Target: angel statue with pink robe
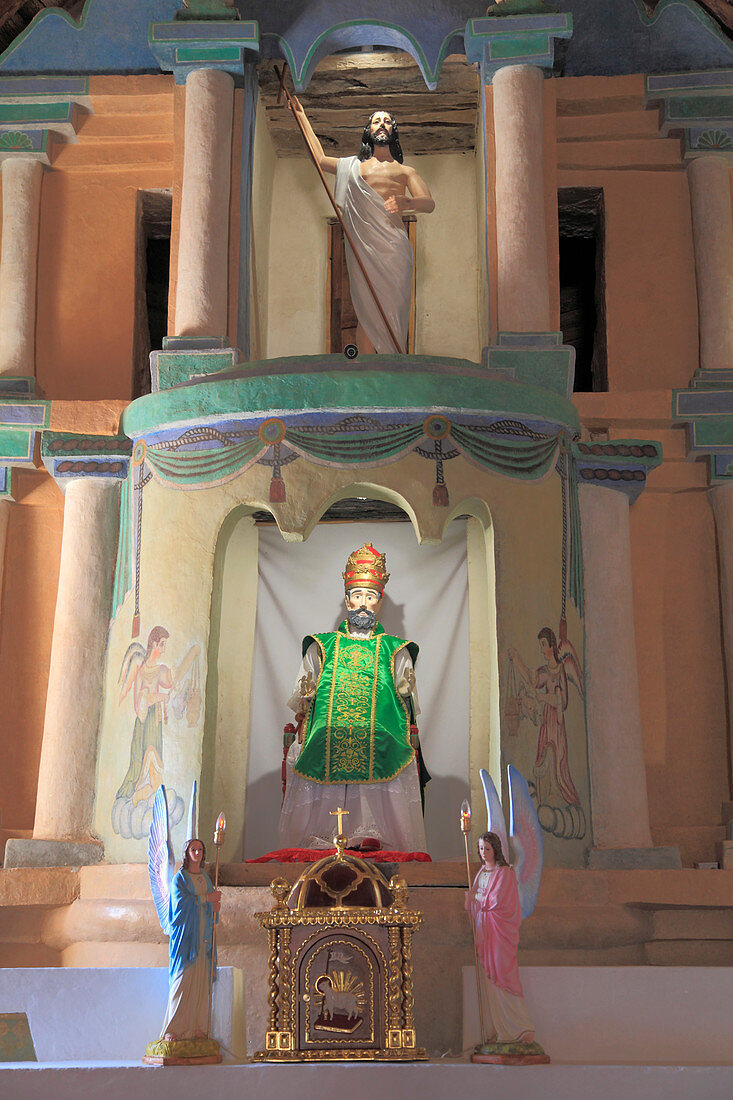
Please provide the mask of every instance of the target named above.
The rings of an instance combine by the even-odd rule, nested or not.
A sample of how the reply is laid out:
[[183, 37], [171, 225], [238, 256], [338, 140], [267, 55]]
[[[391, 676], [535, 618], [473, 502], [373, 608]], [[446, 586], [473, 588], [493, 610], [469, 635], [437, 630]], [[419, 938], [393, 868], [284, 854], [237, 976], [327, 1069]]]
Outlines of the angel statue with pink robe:
[[483, 1039], [472, 1057], [473, 1061], [529, 1064], [550, 1061], [542, 1047], [535, 1042], [534, 1027], [525, 1002], [519, 974], [517, 958], [521, 921], [533, 912], [539, 887], [542, 865], [542, 835], [535, 808], [526, 781], [510, 764], [508, 770], [511, 816], [510, 832], [516, 857], [515, 868], [509, 865], [504, 853], [509, 851], [502, 805], [489, 773], [482, 769], [480, 773], [486, 799], [489, 828], [478, 840], [478, 852], [482, 864], [467, 898], [467, 907], [472, 920], [478, 967], [477, 979]]

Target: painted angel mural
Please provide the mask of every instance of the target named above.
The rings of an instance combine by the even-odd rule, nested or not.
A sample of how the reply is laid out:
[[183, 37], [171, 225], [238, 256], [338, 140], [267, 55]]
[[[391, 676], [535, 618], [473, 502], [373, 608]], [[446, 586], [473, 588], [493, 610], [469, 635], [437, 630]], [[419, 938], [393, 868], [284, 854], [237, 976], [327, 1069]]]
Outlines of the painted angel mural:
[[[516, 648], [510, 646], [508, 653], [512, 678], [515, 668], [519, 679], [517, 694], [519, 716], [528, 718], [539, 729], [533, 773], [536, 800], [539, 808], [547, 808], [548, 813], [539, 812], [542, 827], [559, 836], [580, 838], [585, 834], [585, 814], [570, 769], [565, 715], [569, 700], [569, 685], [574, 685], [582, 701], [584, 694], [583, 672], [575, 649], [562, 633], [560, 643], [553, 629], [545, 625], [537, 635], [542, 664], [531, 670]], [[551, 811], [555, 806], [559, 810], [556, 815]]]
[[[153, 800], [163, 777], [163, 732], [171, 711], [179, 721], [185, 713], [188, 725], [195, 725], [200, 711], [199, 664], [200, 645], [192, 645], [174, 671], [162, 661], [170, 634], [162, 625], [151, 628], [145, 649], [138, 641], [132, 642], [125, 653], [119, 677], [120, 688], [119, 705], [124, 706], [131, 699], [134, 714], [129, 763], [127, 772], [115, 796], [111, 814], [114, 831], [123, 837], [140, 839], [147, 835], [152, 819]], [[183, 818], [184, 801], [169, 788], [170, 811], [173, 826]]]
[[508, 775], [511, 813], [510, 832], [515, 858], [514, 867], [507, 860], [510, 851], [502, 805], [489, 773], [482, 769], [480, 773], [486, 800], [489, 830], [478, 839], [478, 851], [482, 864], [467, 898], [467, 906], [473, 922], [476, 950], [479, 966], [478, 981], [483, 1037], [474, 1059], [481, 1061], [520, 1057], [528, 1061], [549, 1061], [534, 1037], [534, 1027], [525, 1003], [518, 968], [517, 955], [521, 922], [532, 913], [535, 905], [542, 871], [542, 833], [528, 785], [519, 772], [509, 764]]

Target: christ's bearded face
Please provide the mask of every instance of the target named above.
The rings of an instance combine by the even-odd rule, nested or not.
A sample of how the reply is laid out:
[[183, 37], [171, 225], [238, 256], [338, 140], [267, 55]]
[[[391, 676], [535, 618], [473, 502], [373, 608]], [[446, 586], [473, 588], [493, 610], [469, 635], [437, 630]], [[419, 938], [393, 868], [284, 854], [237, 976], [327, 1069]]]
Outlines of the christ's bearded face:
[[370, 135], [375, 144], [388, 145], [392, 138], [393, 126], [393, 121], [389, 112], [381, 111], [377, 111], [372, 116], [370, 122]]

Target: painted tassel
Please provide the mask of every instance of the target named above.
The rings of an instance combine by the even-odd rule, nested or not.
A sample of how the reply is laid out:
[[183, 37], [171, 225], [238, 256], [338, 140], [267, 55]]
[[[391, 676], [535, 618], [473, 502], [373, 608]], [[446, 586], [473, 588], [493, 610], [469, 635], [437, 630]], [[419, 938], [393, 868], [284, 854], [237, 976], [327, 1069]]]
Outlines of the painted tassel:
[[286, 493], [284, 480], [280, 477], [271, 477], [269, 497], [271, 503], [284, 503], [286, 500]]
[[433, 493], [433, 506], [438, 507], [448, 507], [449, 503], [449, 496], [447, 486], [443, 483], [438, 483], [434, 486]]

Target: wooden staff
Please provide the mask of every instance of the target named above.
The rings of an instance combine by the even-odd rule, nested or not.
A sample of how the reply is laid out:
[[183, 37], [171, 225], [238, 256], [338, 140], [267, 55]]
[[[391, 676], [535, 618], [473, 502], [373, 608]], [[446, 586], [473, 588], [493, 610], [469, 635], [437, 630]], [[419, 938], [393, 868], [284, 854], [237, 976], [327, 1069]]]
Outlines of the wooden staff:
[[[220, 850], [223, 843], [226, 826], [226, 820], [222, 811], [216, 821], [214, 836], [214, 843], [216, 847], [215, 880], [214, 889], [218, 890], [218, 882]], [[209, 980], [209, 998], [208, 1011], [207, 1038], [210, 1038], [213, 996], [213, 985], [216, 945], [216, 935], [217, 925], [215, 919], [212, 928], [212, 937], [211, 960]]]
[[314, 164], [332, 207], [368, 286], [372, 296], [396, 349], [399, 354], [407, 354], [401, 346], [386, 315], [348, 228], [343, 219], [341, 212], [334, 199], [323, 172], [310, 146], [301, 120], [292, 102], [292, 98], [285, 85], [285, 66], [281, 71], [275, 64], [274, 68], [280, 81], [280, 91], [284, 94], [301, 132], [310, 156]]
[[[471, 810], [469, 802], [465, 799], [461, 806], [460, 817], [460, 826], [464, 838], [468, 889], [469, 895], [472, 887], [470, 868], [468, 838], [471, 826]], [[479, 966], [475, 929], [475, 925], [472, 912], [469, 907], [469, 914], [471, 922], [473, 944], [474, 950], [476, 984], [478, 1001], [481, 1038], [481, 1046], [486, 1042], [485, 1035]]]

